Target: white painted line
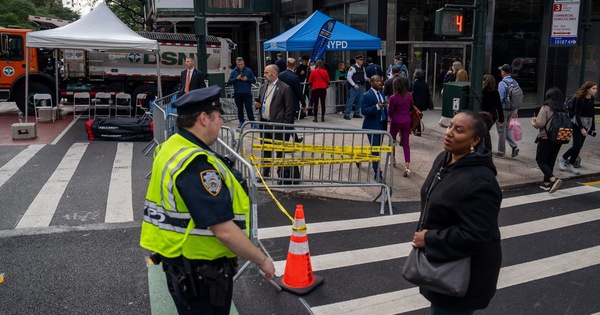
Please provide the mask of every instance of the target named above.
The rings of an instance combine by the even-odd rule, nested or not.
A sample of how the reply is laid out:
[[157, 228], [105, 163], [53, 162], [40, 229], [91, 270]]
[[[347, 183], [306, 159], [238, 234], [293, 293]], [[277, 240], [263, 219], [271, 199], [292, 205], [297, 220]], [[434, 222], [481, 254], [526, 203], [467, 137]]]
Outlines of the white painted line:
[[[321, 222], [317, 223], [307, 223], [308, 234], [322, 233], [357, 229], [400, 224], [419, 221], [419, 212], [410, 213], [388, 216], [383, 216], [350, 220]], [[502, 208], [540, 202], [550, 200], [555, 200], [558, 198], [563, 198], [600, 191], [598, 188], [591, 186], [578, 186], [576, 187], [560, 190], [553, 194], [545, 192], [531, 195], [507, 198], [502, 201]], [[260, 240], [282, 237], [289, 237], [291, 234], [291, 224], [288, 226], [281, 226], [265, 228], [260, 228], [258, 234]]]
[[[382, 261], [406, 257], [412, 248], [409, 241], [404, 243], [342, 252], [337, 252], [329, 254], [311, 256], [311, 264], [314, 271], [326, 270], [351, 266]], [[585, 211], [559, 216], [502, 227], [500, 229], [502, 239], [517, 237], [557, 229], [600, 220], [600, 208], [591, 210]], [[275, 262], [276, 274], [280, 277], [285, 269], [285, 260]]]
[[0, 169], [0, 188], [18, 171], [40, 150], [45, 146], [43, 145], [30, 145], [14, 157], [4, 165]]
[[81, 159], [87, 148], [88, 143], [74, 143], [65, 155], [61, 162], [57, 167], [55, 171], [44, 185], [23, 216], [15, 228], [48, 227], [60, 200], [67, 186]]
[[129, 142], [120, 142], [118, 145], [111, 176], [109, 188], [105, 216], [105, 222], [109, 223], [126, 222], [133, 221], [132, 190], [132, 178], [131, 169], [133, 154], [133, 143]]
[[[562, 274], [600, 264], [600, 246], [597, 246], [516, 265], [501, 268], [497, 289], [500, 289]], [[420, 295], [417, 287], [408, 289], [351, 300], [310, 308], [314, 315], [324, 314], [395, 314], [408, 312], [428, 307], [431, 303]]]
[[70, 129], [78, 120], [78, 118], [74, 118], [70, 124], [59, 134], [51, 144], [52, 145], [56, 145], [62, 138]]

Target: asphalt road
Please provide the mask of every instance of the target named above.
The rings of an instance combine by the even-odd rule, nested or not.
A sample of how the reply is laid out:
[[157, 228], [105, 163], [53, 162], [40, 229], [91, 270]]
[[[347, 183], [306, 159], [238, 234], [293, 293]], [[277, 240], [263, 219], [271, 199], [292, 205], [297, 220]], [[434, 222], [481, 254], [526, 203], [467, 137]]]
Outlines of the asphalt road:
[[[78, 122], [56, 145], [32, 146], [0, 146], [0, 275], [0, 314], [170, 314], [152, 292], [157, 286], [146, 263], [148, 252], [139, 247], [140, 216], [152, 157], [143, 155], [144, 143], [88, 142], [83, 131], [83, 122]], [[418, 218], [419, 202], [394, 202], [394, 216], [379, 215], [379, 204], [366, 201], [350, 201], [285, 194], [275, 194], [292, 216], [297, 203], [304, 206], [314, 273], [325, 278], [324, 284], [302, 297], [276, 290], [260, 279], [255, 270], [245, 270], [235, 284], [234, 303], [239, 314], [427, 314], [427, 302], [399, 274]], [[599, 179], [592, 178], [581, 181], [567, 181], [556, 194], [550, 195], [535, 187], [505, 191], [500, 220], [503, 238], [503, 267], [498, 291], [489, 308], [478, 314], [592, 314], [600, 311], [600, 245], [598, 200], [600, 192], [597, 187], [581, 185]], [[258, 206], [259, 238], [276, 263], [278, 274], [283, 273], [292, 225], [266, 193], [260, 192]], [[130, 189], [111, 190], [124, 175], [131, 177]], [[115, 196], [131, 196], [130, 201], [113, 207]], [[107, 223], [116, 217], [119, 222]]]

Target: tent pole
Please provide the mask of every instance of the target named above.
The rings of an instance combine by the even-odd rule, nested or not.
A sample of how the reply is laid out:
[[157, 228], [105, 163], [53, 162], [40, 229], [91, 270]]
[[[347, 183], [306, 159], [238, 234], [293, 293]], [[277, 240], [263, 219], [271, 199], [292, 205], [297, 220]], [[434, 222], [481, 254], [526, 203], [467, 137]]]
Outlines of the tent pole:
[[157, 97], [158, 99], [162, 98], [162, 87], [160, 69], [160, 54], [158, 49], [157, 51], [155, 51], [156, 60], [157, 70], [157, 85], [158, 83], [157, 90], [158, 95]]
[[25, 77], [25, 96], [24, 94], [25, 102], [25, 123], [28, 123], [28, 83], [29, 77], [28, 79], [29, 73], [29, 53], [28, 55], [29, 50], [27, 46], [26, 47], [26, 55], [25, 70], [26, 68]]
[[56, 104], [58, 119], [60, 116], [60, 108], [59, 106], [60, 102], [59, 87], [58, 70], [59, 72], [58, 66], [59, 50], [55, 48], [53, 52], [53, 54], [55, 61], [55, 90], [56, 100], [55, 104]]

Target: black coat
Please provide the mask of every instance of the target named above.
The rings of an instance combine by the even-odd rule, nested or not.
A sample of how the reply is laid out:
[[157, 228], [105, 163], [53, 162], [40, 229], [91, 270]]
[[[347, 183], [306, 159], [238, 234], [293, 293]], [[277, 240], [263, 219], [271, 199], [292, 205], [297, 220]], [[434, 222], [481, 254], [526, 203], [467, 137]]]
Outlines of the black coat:
[[[491, 152], [480, 146], [476, 152], [468, 154], [451, 165], [447, 165], [450, 154], [446, 152], [439, 154], [421, 190], [421, 198], [422, 208], [427, 205], [423, 228], [428, 230], [425, 236], [425, 249], [428, 259], [432, 261], [450, 261], [471, 256], [471, 273], [468, 291], [464, 297], [452, 297], [420, 288], [421, 294], [434, 304], [444, 308], [461, 310], [486, 308], [495, 293], [502, 257], [498, 219], [502, 196], [496, 177], [496, 169], [492, 161]], [[427, 191], [435, 178], [437, 179], [427, 202]]]
[[482, 93], [483, 93], [481, 111], [485, 111], [490, 113], [494, 121], [499, 120], [499, 122], [504, 123], [504, 116], [501, 102], [500, 97], [498, 90], [494, 89], [495, 90], [483, 90]]
[[[194, 68], [190, 80], [189, 90], [191, 91], [195, 89], [201, 88], [205, 88], [206, 86], [205, 82], [204, 81], [204, 75], [201, 71]], [[188, 70], [186, 69], [181, 72], [180, 81], [180, 90], [178, 94], [178, 96], [185, 94], [185, 86], [187, 75]]]
[[303, 107], [307, 105], [302, 91], [302, 86], [299, 78], [293, 71], [289, 70], [285, 70], [279, 74], [279, 79], [290, 87], [292, 91], [292, 100], [294, 111], [300, 110], [300, 101]]
[[423, 80], [415, 80], [413, 84], [413, 99], [414, 103], [417, 108], [422, 111], [426, 111], [431, 101], [431, 95], [429, 91], [428, 84]]

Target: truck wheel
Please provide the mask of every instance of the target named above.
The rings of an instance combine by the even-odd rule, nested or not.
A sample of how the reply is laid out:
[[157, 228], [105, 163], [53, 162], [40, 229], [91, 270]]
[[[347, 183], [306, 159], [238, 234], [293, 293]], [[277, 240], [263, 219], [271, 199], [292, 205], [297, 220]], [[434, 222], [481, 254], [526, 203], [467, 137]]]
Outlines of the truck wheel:
[[[33, 95], [40, 93], [44, 93], [53, 95], [54, 100], [54, 95], [53, 90], [49, 87], [41, 83], [37, 82], [29, 82], [29, 88], [28, 95], [29, 93], [28, 102], [29, 106], [28, 111], [28, 115], [35, 115], [35, 110], [33, 104]], [[25, 85], [21, 85], [20, 87], [16, 89], [15, 93], [15, 97], [13, 99], [16, 103], [19, 110], [25, 113], [25, 100], [24, 102], [25, 94]]]

